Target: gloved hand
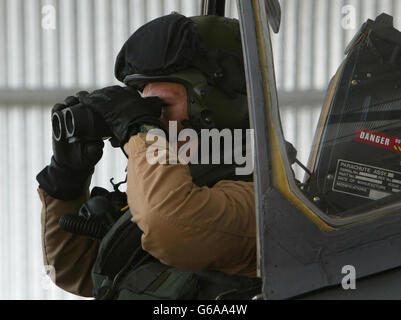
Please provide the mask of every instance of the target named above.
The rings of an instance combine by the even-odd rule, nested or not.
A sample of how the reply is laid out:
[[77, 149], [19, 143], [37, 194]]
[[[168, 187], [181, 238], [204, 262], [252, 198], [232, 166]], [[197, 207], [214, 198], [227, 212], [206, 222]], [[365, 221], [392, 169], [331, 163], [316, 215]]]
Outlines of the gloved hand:
[[[72, 200], [77, 198], [86, 192], [90, 185], [91, 179], [95, 166], [102, 157], [104, 144], [102, 140], [91, 141], [85, 142], [69, 143], [65, 141], [57, 141], [53, 138], [52, 140], [53, 154], [50, 165], [44, 168], [37, 176], [37, 180], [43, 190], [53, 197], [62, 200]], [[73, 106], [79, 103], [78, 97], [81, 98], [88, 94], [87, 92], [79, 92], [77, 97], [69, 97], [65, 99], [65, 104], [56, 104], [52, 109], [52, 114], [65, 108]]]
[[80, 102], [90, 108], [101, 116], [105, 121], [113, 133], [114, 137], [112, 143], [114, 147], [123, 147], [130, 137], [136, 134], [140, 131], [140, 127], [145, 124], [149, 125], [153, 125], [165, 131], [166, 133], [166, 128], [160, 119], [162, 108], [165, 104], [162, 100], [156, 97], [142, 98], [136, 89], [129, 87], [111, 86], [96, 91], [84, 97], [80, 98]]

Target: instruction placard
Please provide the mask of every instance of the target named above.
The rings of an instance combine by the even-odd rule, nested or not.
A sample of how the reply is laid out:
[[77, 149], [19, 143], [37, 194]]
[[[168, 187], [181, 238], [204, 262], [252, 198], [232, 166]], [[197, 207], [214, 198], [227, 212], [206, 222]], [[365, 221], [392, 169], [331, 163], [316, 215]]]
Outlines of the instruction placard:
[[336, 192], [344, 193], [373, 200], [378, 200], [401, 191], [401, 173], [394, 171], [353, 162], [345, 160], [338, 160], [336, 172], [332, 190]]

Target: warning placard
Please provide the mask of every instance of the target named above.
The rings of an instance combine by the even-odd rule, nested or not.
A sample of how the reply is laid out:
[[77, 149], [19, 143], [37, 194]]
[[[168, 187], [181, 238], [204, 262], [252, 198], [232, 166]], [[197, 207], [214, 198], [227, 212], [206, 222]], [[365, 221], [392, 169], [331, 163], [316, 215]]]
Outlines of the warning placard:
[[363, 129], [359, 128], [356, 135], [356, 141], [362, 143], [393, 151], [397, 152], [401, 152], [401, 139], [397, 137], [392, 136], [377, 132]]
[[381, 168], [366, 165], [345, 160], [338, 160], [338, 162], [335, 177], [332, 189], [334, 191], [348, 194], [373, 200], [381, 199], [390, 195], [401, 191], [401, 173]]

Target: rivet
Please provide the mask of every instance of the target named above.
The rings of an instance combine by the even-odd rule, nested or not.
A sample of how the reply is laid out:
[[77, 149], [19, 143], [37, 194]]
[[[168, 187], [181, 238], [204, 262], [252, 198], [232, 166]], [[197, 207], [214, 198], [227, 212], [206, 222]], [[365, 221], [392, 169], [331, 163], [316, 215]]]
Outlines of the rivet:
[[204, 121], [208, 124], [210, 124], [212, 121], [210, 117], [206, 116], [204, 119]]
[[219, 71], [216, 71], [214, 74], [214, 78], [222, 78], [223, 77], [223, 73]]

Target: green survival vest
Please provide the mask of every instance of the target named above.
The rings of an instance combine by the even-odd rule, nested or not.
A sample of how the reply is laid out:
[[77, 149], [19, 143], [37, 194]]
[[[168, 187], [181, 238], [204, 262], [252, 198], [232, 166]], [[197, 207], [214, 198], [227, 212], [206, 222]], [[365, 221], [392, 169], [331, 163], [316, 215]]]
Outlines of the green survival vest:
[[260, 292], [260, 279], [253, 279], [237, 276], [229, 276], [219, 272], [211, 271], [197, 271], [185, 270], [163, 264], [142, 249], [141, 242], [141, 236], [142, 232], [137, 225], [131, 222], [131, 214], [128, 209], [101, 241], [97, 258], [92, 271], [92, 277], [94, 285], [94, 295], [96, 299], [132, 299], [139, 300], [162, 299], [174, 300], [215, 299], [249, 299]]
[[[131, 214], [128, 209], [117, 221], [102, 239], [96, 260], [92, 270], [92, 278], [94, 286], [94, 295], [96, 299], [122, 299], [149, 300], [156, 299], [179, 300], [246, 299], [250, 299], [261, 291], [261, 280], [257, 278], [249, 278], [238, 276], [231, 276], [215, 271], [199, 271], [185, 270], [163, 264], [141, 248], [141, 240], [142, 231], [131, 220]], [[252, 181], [252, 176], [240, 177], [234, 175], [234, 166], [220, 165], [209, 166], [197, 165], [190, 167], [191, 174], [195, 183], [200, 186], [212, 186], [219, 180], [240, 180]]]

